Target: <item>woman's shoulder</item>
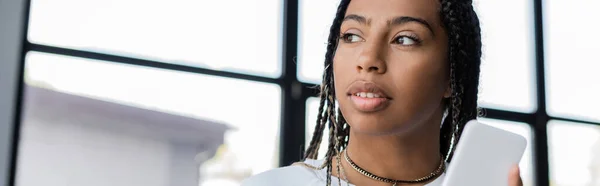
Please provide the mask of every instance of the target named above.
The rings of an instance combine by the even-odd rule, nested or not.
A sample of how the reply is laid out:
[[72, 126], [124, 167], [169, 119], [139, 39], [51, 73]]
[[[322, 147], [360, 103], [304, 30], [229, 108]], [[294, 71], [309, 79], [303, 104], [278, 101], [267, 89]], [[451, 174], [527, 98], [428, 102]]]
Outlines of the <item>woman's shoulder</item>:
[[[298, 165], [291, 165], [284, 167], [278, 168], [263, 172], [256, 175], [250, 177], [244, 180], [241, 185], [244, 186], [278, 186], [282, 185], [291, 186], [310, 186], [320, 184], [322, 179], [319, 174], [321, 170], [315, 170], [304, 166]], [[303, 162], [309, 165], [314, 166], [320, 162], [317, 160], [307, 160]]]

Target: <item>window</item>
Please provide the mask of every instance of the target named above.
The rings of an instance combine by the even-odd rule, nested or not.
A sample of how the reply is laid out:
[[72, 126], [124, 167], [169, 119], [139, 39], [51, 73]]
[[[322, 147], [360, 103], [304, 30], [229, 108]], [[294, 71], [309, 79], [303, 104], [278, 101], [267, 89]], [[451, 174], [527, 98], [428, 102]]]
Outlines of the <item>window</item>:
[[180, 0], [124, 0], [32, 0], [31, 5], [28, 40], [34, 43], [135, 57], [220, 70], [249, 73], [271, 77], [280, 77], [281, 10], [282, 5], [280, 0], [238, 0], [216, 1]]
[[598, 72], [600, 68], [597, 57], [598, 50], [597, 43], [600, 43], [600, 36], [596, 33], [600, 32], [600, 27], [596, 24], [589, 24], [595, 17], [600, 17], [600, 13], [594, 7], [600, 6], [600, 1], [578, 0], [569, 1], [561, 0], [549, 0], [545, 2], [544, 21], [545, 50], [548, 113], [555, 116], [600, 121], [600, 115], [598, 111], [598, 105], [600, 105], [600, 87], [598, 83], [600, 76]]
[[551, 121], [548, 126], [548, 133], [549, 161], [551, 184], [557, 186], [586, 185], [595, 186], [600, 184], [600, 126], [558, 121]]
[[[26, 80], [24, 117], [22, 125], [17, 180], [19, 186], [48, 185], [147, 185], [151, 186], [182, 185], [194, 185], [209, 186], [238, 185], [243, 178], [278, 166], [278, 140], [280, 117], [280, 88], [276, 85], [150, 68], [118, 64], [107, 61], [100, 61], [34, 52], [29, 52], [26, 59]], [[262, 105], [257, 110], [256, 105]]]
[[[291, 121], [304, 121], [306, 133], [302, 134], [289, 130], [281, 131], [283, 136], [290, 139], [305, 135], [307, 145], [310, 141], [316, 120], [319, 100], [306, 88], [298, 89], [294, 82], [301, 81], [303, 86], [320, 83], [330, 26], [340, 0], [298, 0], [296, 4], [281, 0], [233, 0], [227, 1], [167, 0], [31, 0], [29, 15], [9, 16], [0, 25], [12, 25], [23, 17], [28, 27], [27, 40], [21, 45], [3, 43], [8, 52], [24, 48], [25, 80], [21, 126], [19, 135], [18, 148], [16, 186], [53, 185], [143, 185], [148, 186], [181, 185], [220, 186], [237, 185], [245, 178], [299, 158], [297, 148], [279, 149], [281, 143], [301, 146], [302, 141], [292, 140], [288, 142], [280, 138], [280, 123], [287, 128]], [[474, 0], [474, 6], [480, 18], [483, 44], [479, 104], [490, 112], [482, 122], [526, 136], [529, 145], [520, 164], [525, 185], [600, 185], [600, 116], [597, 111], [600, 104], [600, 88], [595, 44], [600, 42], [600, 27], [593, 23], [600, 14], [594, 8], [600, 6], [600, 2], [591, 0], [542, 0], [526, 1], [514, 0], [494, 1]], [[324, 137], [319, 153], [322, 158], [327, 150], [328, 138]], [[296, 78], [282, 72], [284, 62], [286, 67], [297, 71]], [[545, 90], [536, 90], [536, 80], [545, 80]], [[539, 132], [548, 133], [548, 139], [533, 139]], [[543, 47], [533, 40], [543, 32]], [[305, 116], [292, 113], [299, 107], [307, 112]], [[281, 100], [292, 100], [291, 106], [281, 107]], [[535, 93], [546, 96], [545, 102], [538, 102]], [[533, 72], [544, 67], [545, 78]], [[16, 38], [8, 33], [0, 33], [0, 38]], [[282, 48], [296, 48], [290, 56]], [[283, 33], [298, 32], [287, 37], [284, 44]], [[544, 161], [548, 155], [550, 166], [548, 171]], [[534, 26], [542, 24], [544, 30], [534, 30]], [[537, 55], [535, 49], [542, 49], [544, 56]], [[550, 120], [546, 132], [545, 119]], [[0, 157], [10, 156], [10, 151]]]
[[[547, 111], [549, 115], [562, 118], [570, 118], [596, 122], [600, 121], [598, 110], [600, 103], [600, 88], [597, 81], [600, 77], [598, 73], [600, 66], [597, 62], [597, 44], [600, 40], [598, 34], [600, 27], [596, 24], [589, 24], [600, 14], [594, 7], [600, 6], [600, 2], [596, 1], [582, 0], [567, 1], [561, 0], [546, 0], [544, 4], [544, 39], [546, 79]], [[549, 123], [548, 130], [549, 167], [551, 184], [558, 186], [567, 185], [600, 185], [600, 151], [600, 126], [554, 120]]]
[[532, 163], [533, 159], [532, 151], [533, 145], [531, 128], [528, 124], [524, 123], [506, 121], [493, 119], [483, 118], [477, 118], [482, 123], [487, 124], [492, 126], [498, 128], [523, 136], [527, 141], [527, 146], [519, 164], [522, 179], [525, 186], [530, 186], [534, 185], [534, 168]]
[[[483, 52], [482, 56], [480, 90], [480, 105], [484, 107], [523, 112], [532, 112], [536, 110], [534, 75], [533, 77], [534, 67], [533, 20], [533, 16], [532, 1], [512, 0], [495, 1], [475, 0], [474, 5], [480, 19], [482, 34]], [[506, 14], [506, 10], [510, 10], [510, 14]]]
[[324, 65], [325, 56], [327, 44], [327, 39], [329, 35], [329, 30], [335, 16], [336, 10], [340, 0], [299, 0], [298, 52], [298, 79], [302, 81], [318, 84], [321, 82]]

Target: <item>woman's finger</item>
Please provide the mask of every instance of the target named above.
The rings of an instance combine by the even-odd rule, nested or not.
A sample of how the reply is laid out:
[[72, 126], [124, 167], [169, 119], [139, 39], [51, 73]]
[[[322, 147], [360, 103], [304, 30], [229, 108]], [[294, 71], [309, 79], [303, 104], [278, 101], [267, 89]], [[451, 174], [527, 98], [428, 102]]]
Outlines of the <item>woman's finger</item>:
[[519, 165], [514, 165], [511, 169], [510, 173], [509, 174], [509, 186], [523, 186], [522, 180], [520, 176], [520, 170], [518, 166]]

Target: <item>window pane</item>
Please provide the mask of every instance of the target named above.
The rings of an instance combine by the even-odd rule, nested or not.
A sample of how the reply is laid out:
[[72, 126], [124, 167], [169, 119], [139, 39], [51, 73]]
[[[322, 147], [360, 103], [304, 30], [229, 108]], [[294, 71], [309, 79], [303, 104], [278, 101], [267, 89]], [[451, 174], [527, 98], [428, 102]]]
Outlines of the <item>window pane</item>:
[[558, 186], [570, 186], [575, 185], [596, 186], [600, 185], [600, 126], [558, 121], [551, 121], [548, 126], [548, 138], [549, 162], [551, 185]]
[[[533, 50], [532, 7], [529, 1], [512, 0], [500, 1], [482, 1], [476, 0], [475, 5], [482, 23], [483, 54], [481, 70], [481, 88], [480, 105], [488, 107], [526, 112], [531, 112], [535, 110], [533, 67]], [[298, 58], [299, 70], [299, 79], [306, 82], [320, 83], [323, 69], [323, 65], [329, 28], [334, 17], [339, 0], [328, 0], [324, 1], [312, 0], [300, 0], [299, 52]], [[510, 9], [513, 14], [506, 14], [503, 10]], [[506, 40], [506, 35], [513, 38]]]
[[[481, 21], [483, 52], [481, 69], [480, 98], [479, 102], [481, 106], [509, 110], [525, 112], [532, 112], [536, 109], [535, 92], [535, 79], [533, 75], [534, 63], [533, 14], [532, 1], [514, 0], [493, 1], [485, 0], [475, 0], [474, 5]], [[510, 10], [511, 14], [507, 14], [506, 10]]]
[[327, 39], [329, 35], [329, 30], [335, 16], [336, 10], [340, 0], [299, 0], [299, 9], [298, 58], [298, 78], [302, 81], [320, 84], [322, 76], [327, 43]]
[[26, 79], [27, 85], [18, 162], [17, 183], [22, 186], [47, 185], [51, 186], [74, 185], [102, 186], [107, 185], [123, 186], [138, 185], [153, 186], [194, 185], [209, 186], [238, 185], [243, 178], [278, 166], [278, 135], [280, 119], [280, 88], [276, 85], [150, 68], [141, 67], [32, 52], [28, 54], [26, 60]]
[[600, 87], [598, 84], [600, 64], [597, 57], [598, 49], [598, 43], [600, 43], [600, 27], [596, 24], [589, 24], [597, 21], [596, 18], [600, 16], [600, 12], [595, 8], [600, 6], [600, 1], [580, 0], [547, 0], [544, 4], [544, 19], [545, 52], [548, 111], [551, 115], [565, 117], [573, 117], [584, 119], [600, 121], [600, 115], [598, 111], [598, 105], [600, 105]]
[[[317, 116], [318, 116], [319, 98], [313, 98], [315, 97], [307, 99], [306, 104], [307, 105], [306, 110], [306, 122], [305, 127], [306, 125], [305, 132], [306, 130], [305, 141], [305, 148], [308, 148], [312, 138], [316, 124]], [[320, 159], [324, 158], [327, 151], [328, 145], [328, 141], [329, 131], [327, 127], [324, 129], [322, 141], [319, 148], [318, 155], [319, 153], [318, 159]]]
[[478, 118], [479, 122], [486, 124], [511, 132], [518, 134], [526, 138], [527, 144], [524, 154], [519, 164], [521, 172], [521, 176], [523, 180], [524, 186], [531, 186], [535, 185], [534, 178], [535, 174], [535, 170], [533, 164], [532, 165], [533, 159], [532, 150], [533, 146], [533, 142], [532, 140], [533, 136], [531, 128], [528, 124], [524, 123], [499, 120], [484, 118]]
[[281, 5], [281, 0], [239, 0], [217, 1], [186, 0], [32, 0], [31, 8], [28, 40], [35, 43], [136, 57], [221, 70], [249, 73], [278, 78], [280, 71]]

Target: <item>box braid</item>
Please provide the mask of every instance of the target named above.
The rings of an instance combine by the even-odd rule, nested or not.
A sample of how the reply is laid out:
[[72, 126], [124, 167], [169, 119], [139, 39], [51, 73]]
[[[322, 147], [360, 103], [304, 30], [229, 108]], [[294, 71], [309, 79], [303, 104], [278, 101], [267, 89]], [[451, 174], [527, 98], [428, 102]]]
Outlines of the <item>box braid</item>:
[[449, 37], [449, 48], [450, 76], [452, 95], [447, 106], [448, 115], [452, 118], [444, 120], [441, 130], [441, 143], [440, 149], [443, 154], [446, 154], [446, 161], [450, 163], [455, 146], [458, 142], [465, 124], [470, 120], [474, 119], [478, 116], [479, 110], [477, 106], [477, 100], [481, 58], [481, 37], [479, 20], [473, 8], [471, 0], [441, 0], [441, 11], [442, 22]]
[[[481, 39], [479, 21], [473, 8], [471, 0], [440, 0], [440, 14], [443, 25], [448, 36], [448, 60], [450, 68], [450, 75], [451, 97], [446, 99], [446, 115], [440, 131], [440, 153], [445, 155], [445, 160], [450, 163], [455, 146], [459, 139], [466, 122], [476, 118], [478, 113], [477, 101], [481, 56]], [[327, 186], [331, 185], [332, 164], [333, 158], [339, 154], [348, 144], [350, 126], [345, 120], [339, 108], [335, 108], [335, 94], [333, 72], [333, 60], [338, 44], [341, 25], [349, 4], [351, 0], [341, 0], [331, 27], [328, 41], [322, 85], [320, 87], [320, 102], [315, 130], [311, 141], [305, 153], [304, 158], [317, 159], [325, 127], [329, 127], [329, 141], [328, 148], [323, 165], [311, 168], [320, 169], [327, 168]], [[337, 169], [339, 173], [340, 168], [338, 164]]]

